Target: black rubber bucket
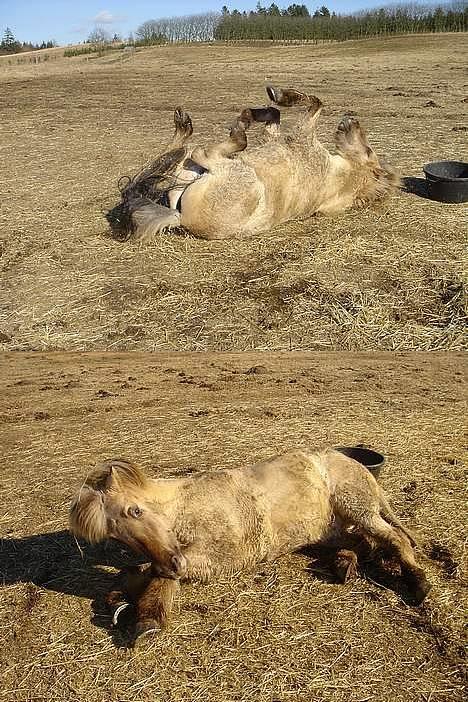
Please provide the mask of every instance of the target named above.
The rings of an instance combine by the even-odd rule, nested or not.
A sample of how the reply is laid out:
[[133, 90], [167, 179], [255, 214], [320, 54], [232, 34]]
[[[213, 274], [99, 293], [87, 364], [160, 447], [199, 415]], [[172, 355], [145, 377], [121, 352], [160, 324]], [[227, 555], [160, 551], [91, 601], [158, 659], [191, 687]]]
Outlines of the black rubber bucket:
[[439, 161], [426, 164], [423, 168], [427, 180], [428, 194], [431, 199], [447, 203], [460, 203], [468, 201], [468, 163], [459, 161]]
[[354, 447], [334, 447], [335, 450], [360, 463], [366, 467], [376, 478], [380, 475], [386, 458], [381, 454], [375, 451], [362, 447], [356, 446]]

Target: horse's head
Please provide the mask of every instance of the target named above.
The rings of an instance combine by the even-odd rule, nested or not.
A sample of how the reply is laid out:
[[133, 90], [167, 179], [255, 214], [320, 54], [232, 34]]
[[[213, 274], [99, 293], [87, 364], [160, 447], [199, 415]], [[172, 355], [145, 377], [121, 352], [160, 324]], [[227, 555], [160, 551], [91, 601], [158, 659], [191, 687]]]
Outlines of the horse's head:
[[149, 501], [149, 493], [150, 483], [141, 471], [125, 460], [114, 459], [104, 463], [100, 469], [89, 476], [73, 500], [70, 511], [70, 529], [74, 534], [94, 543], [110, 538], [123, 542], [135, 551], [149, 557], [157, 574], [161, 576], [175, 579], [184, 576], [186, 569], [186, 560], [181, 551], [180, 546], [165, 514]]

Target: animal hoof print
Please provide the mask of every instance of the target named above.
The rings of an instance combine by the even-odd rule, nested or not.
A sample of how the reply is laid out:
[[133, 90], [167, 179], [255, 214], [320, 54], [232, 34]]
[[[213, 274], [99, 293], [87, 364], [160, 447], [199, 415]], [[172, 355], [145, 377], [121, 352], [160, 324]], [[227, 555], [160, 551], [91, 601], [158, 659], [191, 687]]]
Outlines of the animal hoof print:
[[146, 620], [137, 622], [135, 629], [134, 636], [134, 646], [138, 645], [144, 641], [155, 637], [161, 632], [161, 628], [156, 620]]

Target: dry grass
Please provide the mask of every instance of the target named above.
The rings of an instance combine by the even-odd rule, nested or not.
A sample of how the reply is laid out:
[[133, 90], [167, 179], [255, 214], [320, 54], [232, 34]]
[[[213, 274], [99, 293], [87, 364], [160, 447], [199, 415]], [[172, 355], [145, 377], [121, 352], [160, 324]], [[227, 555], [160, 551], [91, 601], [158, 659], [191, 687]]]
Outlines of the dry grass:
[[[0, 498], [5, 509], [1, 521], [0, 657], [2, 674], [0, 702], [64, 701], [177, 702], [460, 702], [465, 699], [466, 587], [466, 469], [461, 446], [466, 409], [463, 394], [466, 359], [459, 354], [156, 354], [33, 354], [3, 354], [0, 399], [0, 441], [3, 448]], [[333, 584], [324, 566], [301, 555], [290, 556], [260, 569], [204, 586], [184, 586], [171, 630], [136, 650], [127, 649], [123, 636], [112, 632], [101, 600], [112, 572], [129, 558], [119, 547], [85, 548], [83, 558], [66, 530], [69, 499], [88, 470], [99, 460], [118, 454], [135, 460], [151, 474], [167, 474], [245, 464], [291, 447], [362, 442], [384, 451], [388, 461], [382, 480], [400, 517], [419, 531], [423, 545], [420, 555], [434, 586], [425, 605], [412, 610], [394, 593], [363, 577], [345, 586]]]
[[[0, 339], [6, 349], [124, 350], [459, 349], [464, 346], [463, 329], [466, 312], [463, 284], [464, 235], [468, 221], [464, 205], [442, 205], [402, 191], [383, 208], [285, 225], [261, 238], [209, 243], [186, 236], [164, 235], [144, 248], [107, 239], [102, 211], [116, 201], [118, 177], [133, 173], [167, 143], [171, 133], [172, 109], [181, 102], [192, 113], [197, 136], [203, 141], [221, 136], [239, 107], [264, 103], [264, 79], [317, 93], [327, 104], [320, 130], [328, 143], [343, 111], [356, 110], [368, 130], [372, 144], [407, 176], [422, 176], [421, 165], [437, 158], [462, 158], [466, 150], [466, 132], [452, 128], [467, 126], [465, 50], [468, 36], [459, 34], [315, 46], [249, 47], [154, 47], [123, 61], [114, 56], [92, 60], [60, 58], [37, 66], [0, 66], [3, 163], [0, 181], [4, 195], [1, 216], [3, 283], [1, 295]], [[430, 99], [439, 106], [425, 107]]]

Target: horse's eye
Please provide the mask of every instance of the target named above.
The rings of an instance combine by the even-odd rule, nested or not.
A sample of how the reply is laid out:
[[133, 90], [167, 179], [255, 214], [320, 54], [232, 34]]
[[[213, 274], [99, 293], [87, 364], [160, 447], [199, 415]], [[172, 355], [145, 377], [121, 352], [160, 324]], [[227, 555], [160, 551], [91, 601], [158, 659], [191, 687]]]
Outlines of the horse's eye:
[[137, 506], [136, 505], [128, 508], [128, 515], [135, 518], [139, 518], [142, 514], [142, 510]]

